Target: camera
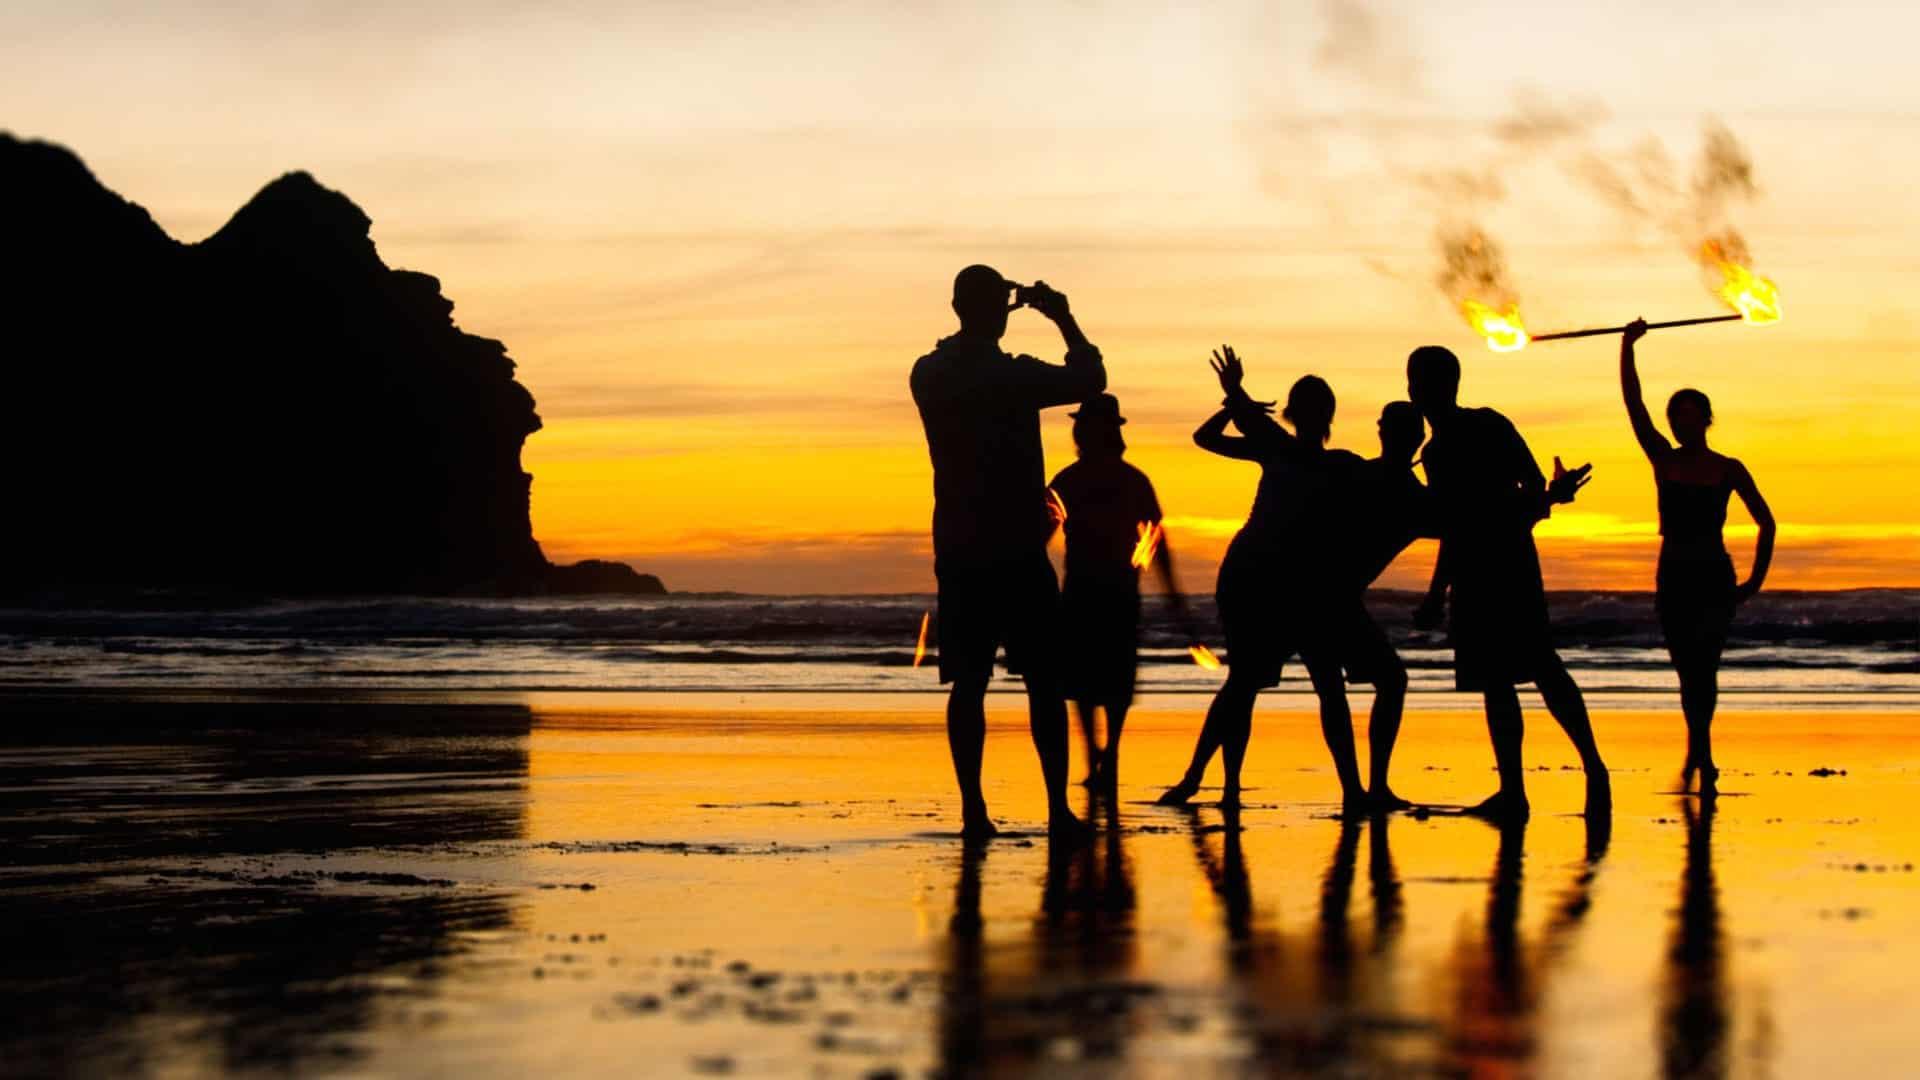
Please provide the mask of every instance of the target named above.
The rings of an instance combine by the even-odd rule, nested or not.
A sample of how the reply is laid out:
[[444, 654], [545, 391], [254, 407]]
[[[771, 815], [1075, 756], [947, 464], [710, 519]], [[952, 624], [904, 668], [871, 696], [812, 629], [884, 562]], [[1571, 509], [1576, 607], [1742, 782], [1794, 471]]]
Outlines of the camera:
[[1010, 310], [1016, 310], [1022, 307], [1030, 307], [1042, 312], [1047, 299], [1059, 295], [1057, 291], [1040, 282], [1029, 285], [1012, 283], [1014, 290], [1014, 302]]

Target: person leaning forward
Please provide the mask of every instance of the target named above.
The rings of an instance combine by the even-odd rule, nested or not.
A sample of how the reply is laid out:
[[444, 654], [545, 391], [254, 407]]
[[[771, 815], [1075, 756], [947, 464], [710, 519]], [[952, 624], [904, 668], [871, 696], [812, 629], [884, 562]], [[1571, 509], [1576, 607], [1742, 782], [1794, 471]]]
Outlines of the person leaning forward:
[[[1063, 294], [1045, 285], [1017, 286], [989, 267], [978, 264], [964, 268], [954, 279], [952, 305], [961, 327], [914, 364], [909, 384], [925, 430], [934, 473], [933, 543], [939, 595], [937, 619], [941, 681], [951, 684], [947, 709], [948, 736], [961, 797], [964, 838], [985, 838], [995, 833], [979, 782], [985, 730], [984, 698], [997, 650], [1005, 645], [1008, 670], [1024, 677], [1032, 736], [1042, 764], [1052, 831], [1078, 834], [1085, 828], [1067, 805], [1068, 729], [1055, 649], [1060, 589], [1045, 547], [1053, 527], [1041, 441], [1040, 410], [1082, 401], [1105, 390], [1106, 374], [1100, 352], [1081, 331]], [[1005, 352], [999, 345], [1012, 311], [1029, 306], [1056, 324], [1068, 349], [1063, 366]]]

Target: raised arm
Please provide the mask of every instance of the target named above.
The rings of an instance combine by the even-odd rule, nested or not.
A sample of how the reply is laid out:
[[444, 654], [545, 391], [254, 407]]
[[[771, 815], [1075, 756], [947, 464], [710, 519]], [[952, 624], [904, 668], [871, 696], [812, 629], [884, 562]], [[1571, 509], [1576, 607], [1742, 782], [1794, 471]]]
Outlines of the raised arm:
[[1040, 282], [1022, 289], [1023, 302], [1054, 322], [1067, 348], [1064, 365], [1051, 365], [1030, 357], [1015, 357], [1012, 379], [1015, 393], [1026, 403], [1039, 409], [1077, 403], [1102, 392], [1106, 388], [1107, 376], [1100, 350], [1087, 339], [1071, 312], [1066, 296]]
[[1745, 602], [1759, 592], [1770, 567], [1776, 535], [1776, 523], [1770, 509], [1750, 473], [1743, 464], [1736, 461], [1732, 463], [1733, 475], [1733, 487], [1758, 527], [1754, 560], [1747, 580], [1738, 587], [1736, 594], [1737, 602]]
[[1225, 429], [1232, 417], [1230, 409], [1222, 408], [1212, 415], [1195, 430], [1193, 437], [1195, 444], [1207, 451], [1226, 457], [1240, 460], [1257, 461], [1261, 458], [1247, 438], [1225, 434]]
[[1271, 417], [1274, 402], [1257, 402], [1243, 389], [1244, 366], [1231, 347], [1224, 345], [1212, 354], [1210, 362], [1225, 395], [1223, 405], [1236, 427], [1263, 459], [1290, 456], [1305, 452], [1298, 438]]
[[1671, 450], [1671, 444], [1656, 428], [1645, 406], [1640, 378], [1636, 366], [1635, 343], [1647, 333], [1647, 326], [1644, 319], [1637, 319], [1623, 332], [1620, 356], [1620, 379], [1623, 398], [1634, 434], [1643, 451], [1650, 460], [1656, 461]]

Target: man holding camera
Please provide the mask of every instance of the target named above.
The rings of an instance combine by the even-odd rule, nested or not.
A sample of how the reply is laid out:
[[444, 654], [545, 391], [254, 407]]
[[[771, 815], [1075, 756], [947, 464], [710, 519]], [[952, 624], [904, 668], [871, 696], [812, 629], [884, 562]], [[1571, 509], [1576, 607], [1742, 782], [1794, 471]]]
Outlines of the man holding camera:
[[[1068, 723], [1056, 658], [1059, 586], [1045, 546], [1054, 527], [1040, 436], [1040, 409], [1082, 402], [1104, 390], [1107, 379], [1100, 352], [1079, 329], [1064, 295], [1041, 283], [1019, 286], [985, 265], [972, 265], [955, 276], [952, 304], [961, 327], [915, 363], [909, 382], [926, 434], [934, 472], [935, 505], [933, 523], [941, 681], [951, 685], [947, 709], [948, 739], [963, 803], [963, 838], [981, 840], [996, 833], [981, 790], [980, 773], [985, 732], [984, 699], [998, 647], [1006, 647], [1008, 670], [1025, 678], [1032, 734], [1043, 767], [1052, 833], [1078, 835], [1086, 829], [1067, 805]], [[1007, 353], [999, 346], [1011, 312], [1025, 305], [1055, 322], [1067, 347], [1064, 366]]]

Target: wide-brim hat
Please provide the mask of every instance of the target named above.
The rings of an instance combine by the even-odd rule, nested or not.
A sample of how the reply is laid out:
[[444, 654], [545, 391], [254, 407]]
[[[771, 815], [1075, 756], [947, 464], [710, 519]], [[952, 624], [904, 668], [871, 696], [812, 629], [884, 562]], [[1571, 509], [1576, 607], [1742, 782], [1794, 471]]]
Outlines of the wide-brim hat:
[[1120, 413], [1118, 401], [1113, 394], [1103, 393], [1087, 400], [1076, 410], [1068, 414], [1071, 418], [1092, 421], [1103, 421], [1116, 426], [1124, 425], [1127, 421]]

